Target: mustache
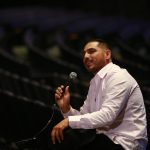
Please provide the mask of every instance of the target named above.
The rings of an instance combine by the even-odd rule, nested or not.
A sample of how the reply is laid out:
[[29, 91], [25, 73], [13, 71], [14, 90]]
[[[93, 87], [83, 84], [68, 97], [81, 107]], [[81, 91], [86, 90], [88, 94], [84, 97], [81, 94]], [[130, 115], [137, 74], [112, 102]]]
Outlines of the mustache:
[[84, 63], [88, 64], [86, 63], [92, 63], [93, 61], [94, 60], [88, 58], [84, 60]]

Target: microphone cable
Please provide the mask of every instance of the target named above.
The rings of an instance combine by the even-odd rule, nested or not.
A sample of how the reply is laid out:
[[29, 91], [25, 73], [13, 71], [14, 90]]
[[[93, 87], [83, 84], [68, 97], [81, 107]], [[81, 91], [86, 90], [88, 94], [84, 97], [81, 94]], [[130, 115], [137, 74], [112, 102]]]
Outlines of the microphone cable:
[[[16, 145], [19, 145], [24, 144], [30, 141], [33, 141], [37, 139], [42, 132], [43, 134], [43, 132], [48, 126], [51, 122], [53, 118], [55, 109], [58, 109], [56, 105], [57, 104], [53, 104], [52, 109], [52, 114], [50, 118], [43, 128], [37, 133], [32, 137], [30, 138], [25, 139], [15, 142]], [[69, 80], [68, 78], [67, 82], [65, 86], [69, 85], [71, 81], [75, 79], [76, 77], [77, 79], [77, 73], [75, 72], [71, 72], [69, 75]]]
[[19, 145], [24, 144], [28, 142], [33, 141], [37, 139], [42, 132], [43, 134], [43, 132], [48, 126], [51, 122], [53, 118], [55, 109], [53, 109], [57, 106], [56, 105], [55, 103], [52, 108], [52, 114], [49, 120], [48, 121], [40, 131], [36, 133], [33, 137], [25, 139], [15, 142], [16, 145]]

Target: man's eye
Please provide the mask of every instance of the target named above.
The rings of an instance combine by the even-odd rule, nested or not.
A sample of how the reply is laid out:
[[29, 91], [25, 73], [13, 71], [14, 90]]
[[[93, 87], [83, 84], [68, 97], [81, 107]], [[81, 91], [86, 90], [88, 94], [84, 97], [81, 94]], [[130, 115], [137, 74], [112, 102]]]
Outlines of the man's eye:
[[87, 52], [91, 54], [97, 51], [96, 50], [96, 49], [91, 49]]
[[86, 55], [85, 54], [85, 53], [90, 54], [92, 54], [97, 51], [96, 49], [92, 48], [88, 49], [87, 50], [82, 52], [82, 56]]

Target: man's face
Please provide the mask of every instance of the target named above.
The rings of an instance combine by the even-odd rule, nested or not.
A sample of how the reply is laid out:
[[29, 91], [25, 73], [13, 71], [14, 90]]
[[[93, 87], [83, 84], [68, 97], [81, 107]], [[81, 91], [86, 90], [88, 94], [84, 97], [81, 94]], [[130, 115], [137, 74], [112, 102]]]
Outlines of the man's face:
[[105, 48], [103, 47], [105, 46], [98, 46], [99, 43], [97, 42], [90, 42], [86, 44], [83, 51], [83, 62], [86, 69], [90, 72], [91, 72], [95, 74], [107, 64], [110, 59], [110, 51]]

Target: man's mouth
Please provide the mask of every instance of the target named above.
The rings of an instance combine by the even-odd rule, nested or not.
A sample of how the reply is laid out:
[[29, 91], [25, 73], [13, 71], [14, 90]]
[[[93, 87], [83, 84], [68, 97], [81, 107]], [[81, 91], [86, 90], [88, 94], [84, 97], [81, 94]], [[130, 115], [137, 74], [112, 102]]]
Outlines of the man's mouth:
[[89, 67], [94, 63], [91, 62], [86, 62], [86, 66]]

